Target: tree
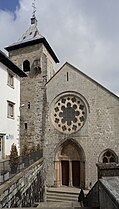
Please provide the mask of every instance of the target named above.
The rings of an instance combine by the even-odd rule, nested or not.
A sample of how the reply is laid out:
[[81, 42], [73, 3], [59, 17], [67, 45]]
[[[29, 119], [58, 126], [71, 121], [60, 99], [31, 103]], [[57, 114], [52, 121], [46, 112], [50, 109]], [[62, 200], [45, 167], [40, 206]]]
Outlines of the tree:
[[17, 148], [15, 144], [13, 143], [11, 146], [10, 156], [9, 157], [10, 161], [11, 171], [12, 173], [16, 173], [19, 162], [19, 160]]

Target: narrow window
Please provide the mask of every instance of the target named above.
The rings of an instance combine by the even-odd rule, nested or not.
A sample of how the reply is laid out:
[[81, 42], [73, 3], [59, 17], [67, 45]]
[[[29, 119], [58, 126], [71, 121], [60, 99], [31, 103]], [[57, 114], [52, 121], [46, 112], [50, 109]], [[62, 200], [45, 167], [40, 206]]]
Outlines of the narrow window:
[[12, 72], [8, 71], [8, 79], [7, 84], [11, 87], [13, 88], [14, 86], [14, 76]]
[[23, 71], [25, 72], [29, 72], [30, 70], [30, 62], [27, 60], [26, 59], [23, 63]]
[[67, 81], [69, 81], [69, 75], [67, 71]]
[[30, 109], [30, 102], [28, 102], [28, 109]]
[[14, 106], [15, 104], [9, 101], [7, 101], [8, 103], [7, 115], [8, 117], [13, 119], [14, 117]]
[[27, 129], [27, 123], [24, 123], [24, 127], [26, 131]]

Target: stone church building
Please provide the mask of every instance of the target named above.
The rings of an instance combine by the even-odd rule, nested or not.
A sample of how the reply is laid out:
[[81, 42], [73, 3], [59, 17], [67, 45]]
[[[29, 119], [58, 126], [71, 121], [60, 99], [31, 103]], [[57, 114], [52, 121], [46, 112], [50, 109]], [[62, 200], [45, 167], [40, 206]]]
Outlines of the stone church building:
[[63, 185], [66, 186], [73, 186], [87, 189], [93, 186], [97, 179], [97, 163], [118, 163], [119, 149], [119, 98], [107, 89], [85, 74], [67, 62], [56, 72], [56, 65], [59, 61], [56, 55], [46, 39], [39, 32], [37, 28], [37, 21], [34, 15], [31, 19], [31, 24], [27, 31], [23, 34], [19, 40], [6, 48], [12, 61], [27, 74], [27, 77], [21, 79], [21, 118], [20, 141], [21, 153], [25, 143], [30, 147], [39, 144], [43, 149], [46, 177], [46, 186], [52, 186], [59, 187]]

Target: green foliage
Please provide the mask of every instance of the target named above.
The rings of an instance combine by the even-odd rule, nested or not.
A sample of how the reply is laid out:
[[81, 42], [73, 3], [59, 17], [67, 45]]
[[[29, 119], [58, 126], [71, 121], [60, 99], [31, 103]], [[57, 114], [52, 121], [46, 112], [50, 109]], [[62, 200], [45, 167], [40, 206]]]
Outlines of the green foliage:
[[12, 164], [18, 164], [19, 162], [19, 160], [17, 148], [15, 144], [13, 143], [11, 147], [10, 156], [9, 157], [11, 165]]

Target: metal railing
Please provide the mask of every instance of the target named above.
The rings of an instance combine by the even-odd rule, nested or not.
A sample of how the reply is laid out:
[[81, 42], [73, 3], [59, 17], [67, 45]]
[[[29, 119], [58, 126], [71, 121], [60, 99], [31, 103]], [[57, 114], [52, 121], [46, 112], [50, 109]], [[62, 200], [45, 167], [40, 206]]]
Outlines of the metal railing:
[[11, 163], [11, 161], [10, 160], [6, 160], [0, 161], [0, 184], [4, 183], [6, 181], [12, 177], [26, 168], [31, 165], [38, 160], [43, 157], [43, 150], [39, 150], [41, 151], [36, 151], [29, 154], [25, 156], [19, 156], [18, 158], [18, 162], [17, 164]]

